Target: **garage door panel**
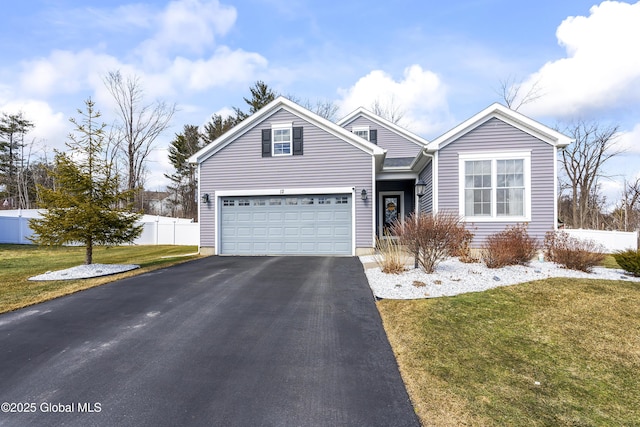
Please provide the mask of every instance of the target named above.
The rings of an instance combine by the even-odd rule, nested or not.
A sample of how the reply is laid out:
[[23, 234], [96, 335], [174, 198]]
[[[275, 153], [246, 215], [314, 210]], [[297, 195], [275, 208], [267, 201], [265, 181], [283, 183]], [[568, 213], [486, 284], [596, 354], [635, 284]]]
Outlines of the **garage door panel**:
[[351, 218], [352, 214], [351, 195], [256, 196], [248, 198], [236, 197], [224, 197], [225, 203], [220, 203], [220, 254], [254, 255], [301, 254], [327, 254], [350, 255], [352, 251], [352, 227]]

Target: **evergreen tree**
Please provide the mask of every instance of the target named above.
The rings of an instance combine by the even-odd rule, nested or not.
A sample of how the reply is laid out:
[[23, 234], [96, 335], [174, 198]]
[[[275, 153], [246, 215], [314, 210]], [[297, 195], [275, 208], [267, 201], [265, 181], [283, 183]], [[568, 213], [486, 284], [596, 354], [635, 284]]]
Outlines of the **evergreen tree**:
[[[126, 204], [131, 197], [131, 191], [120, 192], [117, 185], [119, 178], [104, 158], [104, 123], [99, 124], [100, 113], [96, 111], [94, 102], [89, 99], [85, 101], [86, 111], [78, 110], [81, 120], [71, 119], [72, 123], [76, 126], [75, 133], [70, 135], [67, 144], [70, 152], [56, 152], [54, 166], [50, 172], [55, 182], [54, 189], [39, 186], [42, 207], [46, 209], [41, 219], [33, 219], [28, 222], [35, 235], [32, 239], [35, 243], [47, 245], [60, 245], [72, 243], [82, 243], [85, 247], [85, 264], [91, 264], [93, 260], [93, 245], [112, 245], [132, 242], [142, 231], [142, 226], [134, 225], [141, 215], [131, 212], [132, 204]], [[125, 209], [119, 210], [124, 203]]]
[[23, 117], [22, 113], [8, 115], [5, 112], [0, 119], [0, 184], [3, 188], [1, 195], [3, 200], [9, 208], [27, 208], [28, 194], [27, 177], [24, 152], [25, 143], [24, 139], [26, 134], [34, 127], [33, 123]]
[[247, 114], [241, 119], [243, 119], [253, 114], [272, 101], [276, 98], [276, 94], [267, 84], [262, 81], [257, 81], [254, 85], [250, 90], [252, 97], [251, 99], [243, 98], [246, 103], [250, 106], [249, 114]]
[[169, 159], [175, 170], [175, 172], [171, 175], [164, 174], [171, 182], [167, 189], [174, 195], [171, 201], [174, 206], [182, 206], [183, 216], [189, 218], [197, 218], [197, 183], [196, 170], [194, 165], [188, 163], [188, 158], [195, 153], [201, 148], [200, 137], [197, 126], [189, 125], [185, 125], [183, 133], [177, 134], [175, 139], [171, 143], [169, 149]]
[[218, 114], [214, 114], [211, 119], [211, 121], [204, 126], [204, 132], [201, 136], [205, 146], [206, 145], [210, 144], [227, 131], [233, 127], [241, 121], [236, 117], [231, 116], [224, 118]]

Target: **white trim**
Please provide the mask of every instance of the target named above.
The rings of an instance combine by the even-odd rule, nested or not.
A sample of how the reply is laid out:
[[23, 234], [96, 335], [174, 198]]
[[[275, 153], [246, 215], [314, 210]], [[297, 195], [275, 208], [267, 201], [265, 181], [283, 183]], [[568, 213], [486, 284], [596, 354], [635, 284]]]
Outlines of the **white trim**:
[[383, 201], [384, 196], [399, 196], [400, 202], [399, 216], [401, 223], [404, 223], [405, 215], [404, 208], [405, 210], [404, 197], [404, 191], [399, 191], [383, 191], [378, 194], [378, 205], [377, 203], [379, 209], [378, 214], [378, 227], [374, 232], [374, 234], [376, 230], [383, 230], [383, 220], [382, 218], [384, 210]]
[[432, 212], [437, 214], [439, 205], [439, 177], [438, 170], [439, 152], [435, 152], [434, 154], [432, 170], [433, 175], [432, 192], [433, 192], [432, 197], [433, 197], [432, 204]]
[[429, 141], [381, 117], [362, 107], [359, 108], [350, 113], [346, 116], [339, 120], [336, 124], [342, 127], [346, 126], [355, 119], [360, 116], [367, 118], [367, 119], [384, 127], [391, 131], [404, 137], [411, 142], [421, 147], [424, 147], [429, 144]]
[[554, 197], [553, 206], [554, 204], [553, 217], [553, 230], [557, 230], [558, 222], [558, 184], [559, 186], [558, 177], [558, 159], [557, 155], [558, 151], [557, 147], [554, 147], [553, 154], [553, 160], [554, 168], [553, 166]]
[[297, 116], [302, 120], [319, 127], [330, 134], [371, 155], [383, 155], [386, 151], [375, 144], [369, 142], [355, 135], [349, 131], [328, 120], [281, 96], [280, 96], [230, 130], [211, 143], [187, 159], [191, 163], [201, 163], [241, 136], [255, 127], [266, 119], [271, 115], [277, 113], [281, 108]]
[[[271, 153], [272, 157], [285, 157], [293, 155], [293, 137], [292, 122], [288, 123], [278, 123], [272, 124], [271, 129]], [[287, 129], [289, 132], [289, 142], [288, 140], [289, 148], [289, 152], [287, 153], [275, 154], [275, 144], [286, 144], [286, 142], [275, 142], [275, 131], [282, 131]]]
[[366, 132], [366, 138], [361, 137], [363, 136], [358, 136], [368, 141], [370, 141], [370, 126], [355, 126], [351, 128], [351, 132], [357, 135], [356, 132]]
[[405, 170], [401, 172], [381, 172], [376, 175], [376, 179], [380, 181], [397, 180], [408, 180], [415, 179], [420, 175], [416, 172], [410, 171]]
[[375, 156], [372, 160], [372, 179], [373, 195], [371, 205], [371, 220], [370, 224], [372, 236], [371, 247], [375, 248], [377, 235], [376, 230], [376, 215], [377, 205], [376, 201], [378, 197], [377, 190], [377, 177], [375, 163], [376, 163]]
[[434, 140], [430, 144], [430, 148], [436, 150], [440, 149], [493, 118], [498, 118], [511, 125], [553, 146], [564, 147], [570, 144], [573, 140], [557, 131], [500, 104], [494, 103], [488, 107]]
[[[480, 223], [489, 222], [531, 222], [531, 151], [503, 151], [497, 152], [458, 153], [458, 193], [459, 191], [458, 212], [463, 222], [476, 222]], [[496, 164], [497, 160], [509, 160], [512, 159], [523, 160], [524, 176], [524, 216], [498, 216], [496, 206], [497, 202], [496, 191], [496, 179], [497, 171]], [[465, 216], [465, 195], [464, 190], [465, 172], [464, 167], [466, 161], [474, 161], [477, 160], [487, 160], [491, 161], [491, 216]]]
[[312, 194], [340, 194], [355, 193], [355, 187], [320, 187], [316, 188], [292, 188], [270, 189], [259, 189], [253, 190], [243, 189], [221, 190], [215, 192], [215, 197], [238, 196], [254, 196], [289, 195]]
[[354, 186], [351, 193], [352, 197], [352, 210], [351, 214], [352, 218], [352, 222], [351, 226], [352, 230], [352, 234], [351, 238], [352, 242], [352, 251], [351, 255], [355, 257], [356, 251], [356, 203], [358, 202], [356, 198], [356, 189]]

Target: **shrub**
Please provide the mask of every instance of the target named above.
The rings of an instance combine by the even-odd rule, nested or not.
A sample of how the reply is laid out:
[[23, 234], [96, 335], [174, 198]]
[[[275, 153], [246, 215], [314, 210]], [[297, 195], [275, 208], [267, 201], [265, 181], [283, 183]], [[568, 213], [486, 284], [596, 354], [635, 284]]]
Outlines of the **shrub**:
[[538, 247], [538, 240], [528, 235], [526, 225], [520, 225], [513, 226], [509, 226], [502, 231], [492, 235], [487, 238], [483, 247], [482, 260], [490, 268], [499, 268], [508, 265], [527, 265], [534, 256]]
[[571, 236], [567, 233], [563, 231], [551, 231], [546, 233], [544, 242], [545, 254], [547, 259], [570, 269], [587, 272], [591, 272], [592, 268], [600, 264], [605, 259], [605, 249], [600, 245], [590, 240], [582, 240]]
[[392, 236], [386, 236], [386, 238], [376, 239], [377, 252], [375, 256], [376, 261], [384, 273], [389, 273], [398, 274], [404, 271], [407, 259], [407, 255], [403, 250], [399, 240], [391, 237]]
[[620, 267], [626, 271], [634, 276], [639, 277], [640, 275], [640, 250], [631, 250], [618, 252], [613, 254], [616, 261]]
[[461, 251], [466, 243], [471, 241], [473, 234], [466, 230], [458, 215], [446, 212], [441, 212], [434, 214], [423, 214], [413, 215], [406, 219], [404, 223], [397, 222], [393, 228], [393, 233], [399, 237], [401, 243], [407, 246], [425, 272], [432, 273], [439, 262], [450, 256]]

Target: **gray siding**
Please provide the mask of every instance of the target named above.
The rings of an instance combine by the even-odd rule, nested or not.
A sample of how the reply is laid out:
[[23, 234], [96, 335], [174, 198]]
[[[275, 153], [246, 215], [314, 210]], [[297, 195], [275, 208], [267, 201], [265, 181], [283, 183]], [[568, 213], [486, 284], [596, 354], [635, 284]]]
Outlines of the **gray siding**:
[[410, 157], [414, 157], [418, 154], [422, 147], [398, 134], [379, 124], [370, 120], [365, 117], [360, 116], [343, 127], [347, 130], [351, 132], [353, 127], [362, 126], [368, 126], [372, 129], [377, 129], [377, 145], [384, 149], [388, 150], [387, 155], [388, 158]]
[[[554, 228], [553, 222], [554, 218], [554, 147], [496, 118], [493, 118], [440, 150], [438, 154], [438, 203], [438, 211], [452, 211], [459, 212], [459, 194], [458, 153], [473, 152], [511, 150], [531, 150], [531, 221], [528, 225], [529, 234], [542, 240], [546, 232]], [[475, 234], [473, 246], [481, 246], [485, 238], [492, 234], [503, 230], [507, 225], [515, 225], [511, 222], [499, 222], [483, 223], [479, 222], [467, 225]]]
[[431, 213], [433, 209], [433, 173], [432, 175], [433, 167], [433, 163], [434, 162], [430, 161], [420, 174], [418, 178], [427, 183], [426, 192], [420, 199], [419, 204], [419, 213]]
[[[215, 192], [221, 190], [244, 190], [337, 187], [355, 187], [356, 247], [373, 247], [372, 234], [373, 221], [371, 204], [372, 196], [364, 202], [359, 195], [362, 189], [366, 189], [369, 194], [373, 194], [372, 171], [372, 156], [302, 119], [286, 110], [281, 109], [251, 129], [201, 164], [200, 169], [200, 194], [209, 193], [212, 200], [208, 205], [201, 205], [201, 247], [214, 247], [215, 243], [214, 214], [215, 210]], [[261, 157], [261, 130], [270, 128], [272, 123], [293, 122], [293, 126], [303, 126], [304, 155], [299, 156]]]

